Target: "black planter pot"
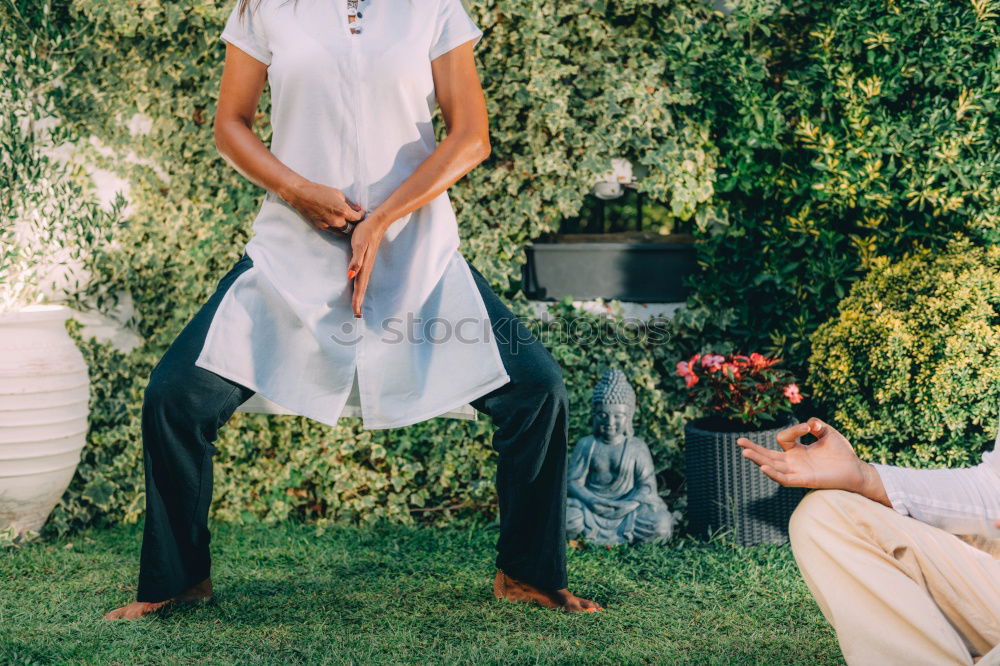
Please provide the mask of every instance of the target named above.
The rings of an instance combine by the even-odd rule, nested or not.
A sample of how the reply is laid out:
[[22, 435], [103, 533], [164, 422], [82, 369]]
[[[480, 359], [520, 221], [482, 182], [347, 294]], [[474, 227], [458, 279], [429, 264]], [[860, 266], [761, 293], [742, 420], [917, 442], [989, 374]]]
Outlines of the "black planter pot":
[[738, 438], [746, 437], [762, 446], [779, 450], [775, 434], [795, 423], [794, 419], [764, 430], [739, 432], [720, 427], [710, 419], [698, 419], [685, 426], [685, 455], [687, 480], [689, 529], [695, 536], [704, 537], [722, 530], [729, 532], [738, 544], [745, 546], [769, 543], [780, 544], [788, 541], [788, 519], [807, 490], [799, 488], [784, 488], [764, 475], [757, 465], [742, 456], [742, 448], [735, 443]]
[[585, 242], [572, 242], [573, 235], [565, 235], [557, 242], [532, 244], [526, 247], [526, 262], [523, 270], [524, 292], [531, 299], [560, 299], [567, 296], [578, 299], [600, 298], [636, 302], [685, 302], [689, 292], [684, 280], [697, 269], [695, 248], [692, 242], [658, 242], [627, 240], [619, 242], [593, 242], [594, 234]]

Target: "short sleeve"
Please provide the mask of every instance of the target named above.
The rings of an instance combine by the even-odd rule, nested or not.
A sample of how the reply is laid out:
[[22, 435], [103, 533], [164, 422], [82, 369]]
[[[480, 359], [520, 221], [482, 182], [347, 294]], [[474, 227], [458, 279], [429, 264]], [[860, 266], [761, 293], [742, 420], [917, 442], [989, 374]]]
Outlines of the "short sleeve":
[[464, 7], [461, 0], [439, 0], [434, 36], [429, 53], [430, 61], [469, 40], [473, 40], [473, 48], [478, 44], [483, 34], [482, 30], [474, 22]]
[[255, 7], [259, 3], [252, 0], [248, 0], [248, 6], [241, 17], [239, 9], [241, 2], [236, 0], [221, 34], [220, 39], [233, 45], [259, 61], [269, 65], [271, 61], [271, 53], [262, 24], [262, 20]]

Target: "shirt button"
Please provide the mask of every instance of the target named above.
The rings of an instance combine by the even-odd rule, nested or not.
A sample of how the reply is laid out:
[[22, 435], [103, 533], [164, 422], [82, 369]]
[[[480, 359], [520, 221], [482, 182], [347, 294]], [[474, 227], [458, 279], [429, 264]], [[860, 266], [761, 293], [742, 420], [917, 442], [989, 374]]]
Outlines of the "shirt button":
[[358, 12], [356, 17], [360, 19], [364, 17], [363, 16], [361, 12]]

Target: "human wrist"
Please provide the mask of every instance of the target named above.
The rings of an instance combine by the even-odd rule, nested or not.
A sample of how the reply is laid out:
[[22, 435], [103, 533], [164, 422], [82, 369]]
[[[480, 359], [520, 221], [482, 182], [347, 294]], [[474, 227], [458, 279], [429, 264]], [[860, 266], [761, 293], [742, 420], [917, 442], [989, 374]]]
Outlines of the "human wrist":
[[279, 185], [275, 192], [281, 199], [290, 205], [295, 206], [307, 186], [312, 182], [301, 176], [295, 175]]
[[364, 224], [369, 224], [384, 232], [393, 220], [390, 220], [377, 209], [369, 211], [364, 220]]
[[887, 506], [891, 506], [882, 481], [877, 469], [869, 463], [864, 462], [860, 462], [862, 480], [860, 486], [855, 492], [869, 499], [883, 504]]

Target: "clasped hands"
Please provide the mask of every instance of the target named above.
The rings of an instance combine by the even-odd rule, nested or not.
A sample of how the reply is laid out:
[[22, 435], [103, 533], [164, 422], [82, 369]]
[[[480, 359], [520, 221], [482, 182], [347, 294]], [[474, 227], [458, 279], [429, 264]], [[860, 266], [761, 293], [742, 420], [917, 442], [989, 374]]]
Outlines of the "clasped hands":
[[348, 200], [341, 190], [313, 182], [307, 182], [298, 187], [288, 198], [288, 202], [310, 224], [319, 231], [330, 231], [351, 239], [352, 254], [347, 271], [347, 278], [353, 281], [352, 311], [356, 318], [360, 318], [362, 305], [381, 240], [388, 224], [376, 211], [364, 211], [361, 206]]

